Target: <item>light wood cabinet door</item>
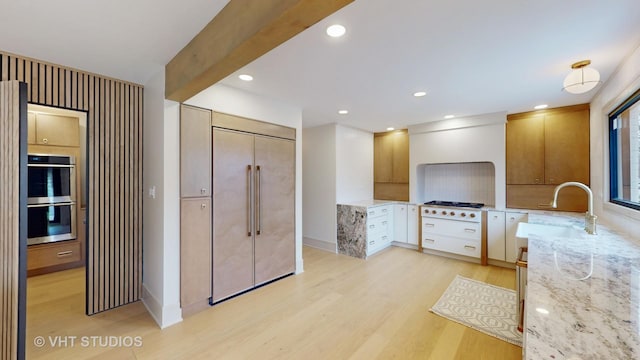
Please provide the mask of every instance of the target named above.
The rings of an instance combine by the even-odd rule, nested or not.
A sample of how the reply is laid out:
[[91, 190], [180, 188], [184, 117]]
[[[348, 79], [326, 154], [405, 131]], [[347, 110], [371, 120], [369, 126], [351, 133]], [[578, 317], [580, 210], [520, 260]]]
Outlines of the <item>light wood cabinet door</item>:
[[37, 113], [35, 119], [35, 144], [63, 146], [80, 147], [79, 120], [77, 117], [72, 117], [56, 115]]
[[392, 182], [393, 174], [393, 139], [385, 135], [380, 136], [374, 136], [374, 182], [378, 182], [385, 183]]
[[182, 198], [193, 197], [204, 197], [211, 196], [211, 111], [209, 110], [181, 105], [180, 126], [180, 186]]
[[545, 121], [544, 116], [532, 116], [530, 117], [508, 121], [506, 129], [506, 168], [507, 172], [506, 176], [507, 184], [544, 184], [545, 156]]
[[32, 112], [28, 112], [28, 124], [27, 143], [30, 144], [36, 144], [36, 114]]
[[550, 114], [545, 117], [545, 183], [555, 185], [570, 181], [577, 181], [588, 185], [590, 181], [589, 174], [589, 109], [575, 111], [559, 114]]
[[295, 141], [255, 135], [255, 166], [256, 170], [254, 174], [255, 188], [255, 203], [254, 207], [255, 225], [255, 285], [259, 285], [295, 271]]
[[180, 254], [181, 260], [180, 265], [181, 291], [180, 295], [181, 307], [185, 311], [197, 304], [206, 306], [211, 295], [211, 213], [211, 200], [206, 198], [181, 199], [180, 220]]
[[392, 165], [392, 183], [409, 183], [409, 139], [408, 132], [395, 132], [387, 136], [392, 137], [392, 150], [393, 154]]
[[252, 186], [255, 169], [253, 162], [254, 156], [254, 135], [232, 131], [222, 130], [213, 128], [213, 139], [213, 300], [218, 301], [254, 287], [254, 258], [253, 223], [252, 216], [254, 209], [253, 186]]

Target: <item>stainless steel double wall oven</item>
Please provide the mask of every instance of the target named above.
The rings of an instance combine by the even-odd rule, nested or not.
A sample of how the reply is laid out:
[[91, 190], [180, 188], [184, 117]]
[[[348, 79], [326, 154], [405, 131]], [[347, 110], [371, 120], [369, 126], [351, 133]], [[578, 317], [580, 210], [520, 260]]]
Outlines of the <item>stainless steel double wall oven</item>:
[[48, 155], [28, 154], [28, 245], [76, 239], [76, 188], [75, 157], [64, 155]]

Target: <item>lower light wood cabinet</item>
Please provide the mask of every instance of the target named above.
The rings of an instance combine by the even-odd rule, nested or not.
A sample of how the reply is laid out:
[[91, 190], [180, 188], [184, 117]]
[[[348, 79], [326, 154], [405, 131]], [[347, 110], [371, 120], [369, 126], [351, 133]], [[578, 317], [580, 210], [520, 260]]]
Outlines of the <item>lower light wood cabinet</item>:
[[81, 244], [78, 240], [65, 241], [45, 244], [33, 245], [27, 247], [27, 267], [28, 275], [36, 275], [53, 271], [50, 269], [59, 270], [80, 266], [82, 261]]
[[211, 255], [211, 198], [190, 198], [181, 200], [180, 230], [181, 242], [181, 280], [181, 291], [180, 295], [183, 317], [208, 307], [211, 294]]

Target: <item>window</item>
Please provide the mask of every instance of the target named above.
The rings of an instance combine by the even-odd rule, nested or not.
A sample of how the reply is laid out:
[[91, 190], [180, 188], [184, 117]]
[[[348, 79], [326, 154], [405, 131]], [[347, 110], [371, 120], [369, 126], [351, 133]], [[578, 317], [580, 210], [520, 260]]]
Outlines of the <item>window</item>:
[[609, 126], [610, 176], [610, 202], [638, 210], [640, 210], [640, 89], [609, 114]]

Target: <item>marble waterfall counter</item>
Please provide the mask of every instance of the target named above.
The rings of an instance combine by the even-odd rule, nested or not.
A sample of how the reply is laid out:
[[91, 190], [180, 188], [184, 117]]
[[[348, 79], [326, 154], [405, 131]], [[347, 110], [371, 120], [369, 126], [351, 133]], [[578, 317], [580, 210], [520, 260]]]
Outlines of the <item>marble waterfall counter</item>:
[[393, 201], [370, 200], [345, 204], [337, 204], [337, 239], [338, 253], [363, 259], [365, 259], [372, 254], [385, 248], [391, 244], [393, 229], [393, 204], [398, 203]]
[[[528, 245], [528, 264], [525, 329], [526, 333], [524, 359], [640, 359], [640, 245], [624, 235], [598, 224], [598, 235], [589, 235], [583, 232], [571, 237], [542, 237], [534, 234], [530, 235]], [[583, 228], [585, 218], [579, 214], [540, 212], [532, 211], [529, 215], [529, 223], [570, 226]]]

